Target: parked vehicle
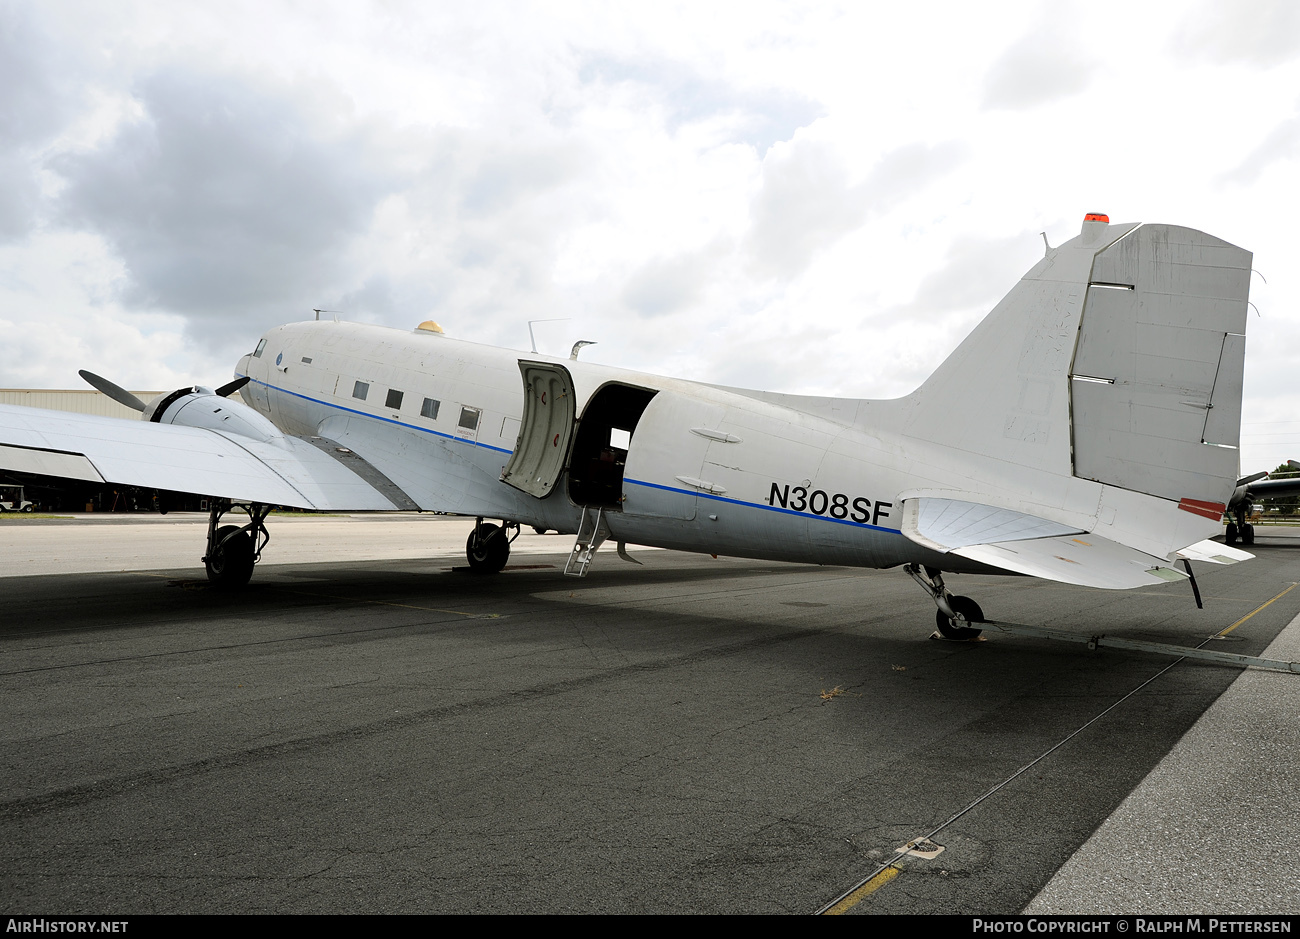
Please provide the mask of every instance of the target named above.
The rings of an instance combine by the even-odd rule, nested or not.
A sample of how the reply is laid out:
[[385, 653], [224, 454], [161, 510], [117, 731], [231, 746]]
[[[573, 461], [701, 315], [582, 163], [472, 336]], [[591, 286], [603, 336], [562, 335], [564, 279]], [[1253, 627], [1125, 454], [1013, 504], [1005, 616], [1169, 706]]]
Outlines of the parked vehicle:
[[25, 491], [23, 487], [18, 485], [6, 485], [0, 484], [0, 511], [9, 512], [24, 512], [29, 513], [34, 510], [34, 503], [25, 498]]

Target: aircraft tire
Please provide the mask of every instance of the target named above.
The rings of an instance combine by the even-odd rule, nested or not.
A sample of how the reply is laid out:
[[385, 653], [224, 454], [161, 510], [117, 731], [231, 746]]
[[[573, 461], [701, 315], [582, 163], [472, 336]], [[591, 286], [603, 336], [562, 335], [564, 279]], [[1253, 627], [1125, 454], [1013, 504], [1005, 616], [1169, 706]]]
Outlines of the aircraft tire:
[[[213, 585], [223, 589], [237, 589], [247, 584], [251, 577], [254, 565], [253, 542], [246, 532], [241, 532], [238, 526], [223, 526], [216, 531], [216, 539], [218, 546], [207, 559], [205, 563], [208, 579]], [[230, 533], [238, 533], [226, 543], [222, 543]]]
[[473, 572], [483, 574], [495, 574], [503, 569], [509, 557], [510, 547], [509, 541], [500, 527], [493, 525], [484, 525], [479, 529], [480, 537], [476, 546], [475, 532], [471, 531], [467, 540], [466, 553], [469, 565]]
[[1238, 528], [1235, 523], [1231, 522], [1226, 526], [1225, 537], [1225, 544], [1230, 546], [1235, 544], [1238, 539]]
[[1248, 523], [1242, 528], [1242, 543], [1246, 545], [1254, 545], [1254, 529], [1253, 525]]
[[543, 535], [547, 533], [548, 529], [544, 527], [540, 526], [532, 526], [535, 533], [539, 535]]
[[[964, 626], [958, 626], [940, 610], [936, 610], [936, 622], [938, 630], [945, 639], [958, 641], [974, 639], [981, 634], [982, 630]], [[969, 597], [955, 596], [950, 598], [949, 603], [956, 612], [965, 616], [968, 622], [984, 622], [984, 616], [978, 604]]]

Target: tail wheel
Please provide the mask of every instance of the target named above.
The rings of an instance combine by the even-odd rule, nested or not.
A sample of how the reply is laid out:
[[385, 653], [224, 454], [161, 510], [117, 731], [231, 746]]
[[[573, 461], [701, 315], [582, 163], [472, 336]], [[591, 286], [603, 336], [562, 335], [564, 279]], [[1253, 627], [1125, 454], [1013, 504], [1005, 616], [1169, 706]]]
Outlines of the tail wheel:
[[223, 588], [237, 588], [246, 585], [251, 577], [254, 565], [254, 552], [252, 538], [237, 526], [223, 526], [216, 531], [216, 546], [205, 560], [208, 579], [216, 586]]
[[493, 574], [503, 570], [509, 556], [510, 548], [509, 540], [502, 529], [497, 525], [484, 524], [471, 532], [467, 541], [466, 552], [470, 568], [476, 573]]
[[[942, 610], [936, 610], [936, 620], [938, 631], [947, 640], [969, 640], [980, 636], [983, 630], [966, 626], [944, 614]], [[954, 611], [964, 617], [967, 623], [984, 622], [984, 615], [978, 604], [969, 597], [955, 596], [947, 601]]]

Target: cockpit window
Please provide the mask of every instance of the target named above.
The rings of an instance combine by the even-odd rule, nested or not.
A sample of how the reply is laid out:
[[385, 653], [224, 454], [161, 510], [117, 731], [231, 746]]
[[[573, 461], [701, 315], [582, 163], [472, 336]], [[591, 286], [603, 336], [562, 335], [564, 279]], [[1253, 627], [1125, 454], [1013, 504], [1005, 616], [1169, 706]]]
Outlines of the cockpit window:
[[259, 342], [252, 356], [254, 357], [260, 358], [267, 344], [267, 340], [263, 337]]

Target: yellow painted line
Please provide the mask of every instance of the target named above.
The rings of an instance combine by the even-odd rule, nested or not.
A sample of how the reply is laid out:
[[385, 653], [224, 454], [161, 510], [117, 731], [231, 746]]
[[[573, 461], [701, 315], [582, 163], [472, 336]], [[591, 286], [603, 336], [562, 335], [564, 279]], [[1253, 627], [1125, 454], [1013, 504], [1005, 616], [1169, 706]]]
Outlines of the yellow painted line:
[[888, 866], [826, 910], [823, 915], [841, 915], [851, 909], [868, 896], [897, 877], [900, 871], [897, 867]]
[[1217, 634], [1220, 637], [1225, 636], [1240, 625], [1268, 606], [1288, 593], [1300, 584], [1292, 583], [1290, 586], [1277, 595]]

